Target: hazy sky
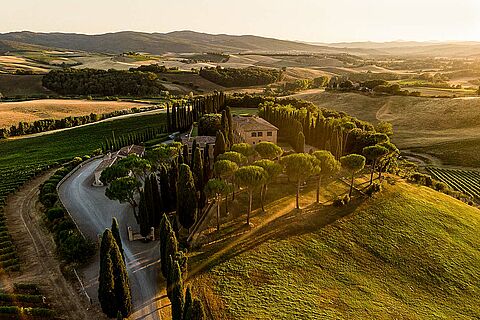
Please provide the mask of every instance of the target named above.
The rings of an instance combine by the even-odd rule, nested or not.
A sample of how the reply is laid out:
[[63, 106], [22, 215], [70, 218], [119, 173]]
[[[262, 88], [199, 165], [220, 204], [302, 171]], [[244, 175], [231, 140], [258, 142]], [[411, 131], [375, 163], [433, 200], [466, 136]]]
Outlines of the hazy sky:
[[128, 30], [151, 32], [166, 32], [178, 30], [191, 30], [210, 33], [251, 34], [284, 39], [318, 42], [412, 40], [480, 40], [480, 0], [269, 0], [139, 0], [16, 0], [1, 2], [0, 32], [19, 31], [23, 30], [49, 32], [72, 32], [92, 34]]

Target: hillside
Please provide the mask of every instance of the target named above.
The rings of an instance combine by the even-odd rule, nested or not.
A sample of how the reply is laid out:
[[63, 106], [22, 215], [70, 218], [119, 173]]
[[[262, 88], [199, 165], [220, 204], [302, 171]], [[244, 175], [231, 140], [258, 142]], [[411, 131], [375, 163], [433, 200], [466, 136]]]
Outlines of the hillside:
[[170, 52], [181, 53], [208, 52], [239, 52], [252, 51], [283, 52], [294, 51], [317, 52], [341, 52], [345, 50], [290, 41], [248, 35], [236, 36], [220, 34], [216, 35], [187, 31], [179, 31], [167, 33], [147, 33], [126, 31], [113, 33], [94, 35], [59, 33], [16, 32], [0, 34], [0, 41], [5, 40], [34, 45], [72, 50], [80, 50], [93, 52], [118, 53], [129, 51], [147, 52], [153, 54], [161, 54]]
[[[460, 166], [480, 167], [480, 161], [478, 157], [478, 145], [474, 142], [480, 140], [480, 98], [424, 98], [397, 96], [390, 96], [372, 97], [355, 93], [306, 92], [295, 95], [295, 97], [310, 101], [321, 107], [343, 111], [355, 117], [375, 124], [381, 121], [387, 121], [393, 124], [395, 134], [392, 141], [403, 150], [413, 149], [417, 152], [433, 153], [445, 164]], [[456, 147], [455, 152], [451, 153], [453, 143]]]
[[287, 208], [281, 216], [269, 213], [258, 215], [268, 223], [242, 235], [224, 231], [232, 240], [224, 244], [227, 258], [217, 260], [210, 269], [194, 278], [194, 285], [198, 288], [212, 287], [213, 289], [201, 289], [209, 302], [209, 310], [215, 319], [478, 319], [480, 315], [480, 237], [478, 231], [480, 227], [480, 211], [454, 199], [426, 188], [399, 182], [388, 186], [380, 195], [373, 199], [355, 202], [344, 208], [335, 208], [330, 206], [310, 207], [298, 213]]

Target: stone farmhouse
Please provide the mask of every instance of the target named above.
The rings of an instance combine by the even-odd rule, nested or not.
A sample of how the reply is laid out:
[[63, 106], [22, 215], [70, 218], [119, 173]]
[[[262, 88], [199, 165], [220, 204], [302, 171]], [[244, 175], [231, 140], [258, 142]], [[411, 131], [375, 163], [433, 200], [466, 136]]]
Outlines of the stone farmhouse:
[[271, 124], [265, 120], [257, 116], [248, 116], [236, 115], [232, 117], [233, 122], [234, 138], [234, 143], [241, 143], [245, 142], [254, 145], [260, 142], [265, 141], [275, 143], [277, 143], [278, 128]]

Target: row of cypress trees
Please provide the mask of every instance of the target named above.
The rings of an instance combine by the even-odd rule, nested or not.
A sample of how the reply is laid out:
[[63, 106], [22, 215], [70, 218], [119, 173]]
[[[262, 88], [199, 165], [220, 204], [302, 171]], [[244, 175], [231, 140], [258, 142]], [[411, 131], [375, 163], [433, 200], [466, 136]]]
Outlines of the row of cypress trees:
[[192, 297], [191, 288], [187, 286], [186, 293], [184, 287], [184, 282], [183, 278], [187, 268], [187, 259], [183, 252], [180, 250], [176, 235], [169, 218], [164, 213], [160, 225], [160, 248], [161, 270], [167, 284], [167, 296], [171, 302], [172, 316], [172, 320], [204, 320], [206, 317], [201, 300]]
[[102, 149], [103, 153], [110, 151], [115, 151], [121, 149], [122, 147], [134, 144], [138, 144], [155, 138], [158, 134], [165, 133], [167, 128], [165, 127], [161, 127], [159, 128], [149, 128], [145, 130], [135, 132], [121, 135], [116, 137], [115, 136], [111, 138], [107, 138], [102, 145]]
[[124, 254], [119, 232], [118, 224], [115, 217], [112, 222], [112, 228], [104, 231], [101, 242], [100, 251], [100, 264], [99, 281], [98, 296], [102, 310], [107, 316], [111, 318], [119, 316], [125, 318], [129, 316], [132, 310], [131, 294], [130, 289]]
[[222, 92], [215, 92], [214, 94], [193, 98], [187, 101], [176, 102], [171, 107], [167, 104], [167, 128], [169, 132], [185, 131], [192, 126], [193, 123], [199, 120], [202, 115], [208, 113], [218, 113], [225, 107], [226, 101], [226, 95]]

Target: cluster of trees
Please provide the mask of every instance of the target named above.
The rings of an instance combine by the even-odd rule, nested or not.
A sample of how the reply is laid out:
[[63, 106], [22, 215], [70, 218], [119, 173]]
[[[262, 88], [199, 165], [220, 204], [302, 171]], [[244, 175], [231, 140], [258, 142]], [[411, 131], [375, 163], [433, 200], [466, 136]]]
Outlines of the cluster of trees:
[[110, 151], [115, 151], [121, 149], [122, 147], [131, 145], [135, 144], [139, 144], [146, 141], [151, 140], [158, 136], [158, 135], [166, 132], [167, 128], [165, 127], [163, 128], [151, 128], [141, 131], [134, 132], [126, 134], [123, 134], [119, 136], [114, 136], [110, 138], [105, 139], [105, 141], [102, 145], [102, 149], [103, 153]]
[[313, 79], [298, 79], [294, 81], [290, 82], [286, 82], [274, 89], [270, 87], [265, 89], [265, 93], [271, 95], [282, 95], [293, 94], [293, 93], [309, 89], [320, 88], [324, 87], [328, 84], [329, 78], [326, 76], [321, 76]]
[[59, 182], [72, 170], [83, 161], [81, 158], [75, 158], [62, 168], [56, 171], [40, 188], [40, 193], [39, 198], [44, 207], [48, 228], [53, 234], [59, 255], [67, 262], [79, 263], [83, 263], [89, 259], [95, 252], [94, 245], [81, 234], [76, 225], [67, 213], [59, 200], [56, 188]]
[[187, 259], [183, 251], [180, 250], [176, 234], [172, 226], [171, 219], [164, 214], [161, 220], [160, 229], [160, 252], [161, 270], [163, 275], [166, 280], [167, 288], [167, 296], [171, 302], [172, 320], [204, 320], [206, 317], [202, 301], [196, 297], [193, 297], [190, 285], [184, 290], [184, 279], [187, 267]]
[[100, 249], [100, 263], [99, 278], [98, 297], [103, 312], [110, 318], [116, 317], [122, 319], [128, 317], [132, 310], [132, 303], [130, 287], [125, 263], [125, 259], [117, 220], [113, 218], [111, 230], [107, 229], [103, 232]]
[[351, 78], [349, 79], [343, 79], [335, 77], [330, 79], [327, 89], [329, 90], [348, 91], [358, 91], [367, 93], [386, 94], [392, 95], [411, 96], [419, 96], [422, 94], [420, 92], [416, 91], [411, 92], [407, 90], [402, 90], [399, 84], [395, 83], [388, 83], [388, 81], [381, 79], [369, 77], [363, 81], [354, 82]]
[[160, 81], [155, 73], [135, 71], [86, 69], [58, 69], [51, 71], [43, 77], [42, 82], [43, 86], [57, 93], [68, 95], [77, 95], [128, 96], [147, 96], [158, 95], [165, 90]]
[[199, 73], [203, 78], [225, 87], [239, 87], [263, 85], [270, 84], [281, 80], [282, 72], [276, 69], [272, 69], [252, 67], [240, 69], [241, 68], [229, 68], [214, 67], [210, 68], [202, 68]]
[[213, 94], [194, 98], [187, 101], [183, 101], [173, 104], [171, 107], [167, 105], [167, 127], [169, 132], [184, 131], [191, 127], [194, 122], [198, 121], [201, 116], [207, 113], [218, 113], [226, 106], [226, 95], [222, 92], [216, 92]]

